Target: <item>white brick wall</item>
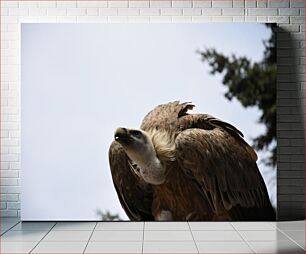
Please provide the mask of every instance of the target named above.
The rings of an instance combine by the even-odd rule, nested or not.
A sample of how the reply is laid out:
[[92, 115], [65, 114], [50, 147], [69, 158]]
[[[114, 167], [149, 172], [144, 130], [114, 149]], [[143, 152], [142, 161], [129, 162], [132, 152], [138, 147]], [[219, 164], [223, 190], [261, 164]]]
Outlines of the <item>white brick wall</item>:
[[279, 141], [279, 181], [278, 188], [279, 212], [280, 218], [285, 218], [297, 216], [292, 211], [302, 211], [302, 202], [291, 202], [298, 199], [304, 190], [304, 185], [289, 188], [291, 181], [294, 177], [303, 178], [304, 160], [303, 140], [304, 136], [300, 121], [302, 112], [297, 110], [300, 102], [296, 99], [302, 97], [304, 89], [305, 74], [305, 45], [304, 41], [305, 25], [305, 5], [304, 0], [175, 0], [161, 0], [96, 1], [8, 1], [2, 0], [1, 5], [1, 97], [1, 207], [1, 216], [20, 216], [20, 120], [19, 96], [20, 84], [20, 54], [19, 49], [20, 23], [25, 22], [131, 22], [142, 22], [146, 23], [167, 22], [277, 22], [283, 30], [278, 37], [279, 47], [286, 50], [279, 51], [279, 67], [278, 90], [281, 96], [278, 100], [278, 118], [284, 122], [278, 133]]

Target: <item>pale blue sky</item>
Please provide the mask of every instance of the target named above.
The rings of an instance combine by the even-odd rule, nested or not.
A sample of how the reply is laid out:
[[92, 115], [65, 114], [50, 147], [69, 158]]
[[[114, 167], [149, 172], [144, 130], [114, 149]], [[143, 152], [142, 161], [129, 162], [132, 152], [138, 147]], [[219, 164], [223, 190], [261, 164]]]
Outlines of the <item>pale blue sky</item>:
[[[159, 104], [176, 100], [193, 102], [196, 106], [194, 112], [211, 114], [234, 125], [243, 132], [248, 142], [264, 130], [264, 126], [255, 122], [261, 113], [255, 108], [244, 109], [236, 100], [229, 102], [223, 95], [226, 89], [221, 82], [221, 76], [213, 76], [208, 73], [209, 69], [200, 59], [197, 50], [213, 47], [222, 53], [244, 55], [255, 61], [262, 59], [264, 49], [262, 41], [270, 36], [270, 32], [263, 24], [226, 24], [22, 24], [22, 31], [22, 156], [22, 219], [27, 220], [98, 220], [96, 210], [116, 212], [123, 218], [127, 218], [120, 206], [113, 185], [108, 164], [108, 148], [113, 138], [113, 133], [117, 126], [138, 127], [146, 113]], [[264, 165], [260, 165], [261, 170], [265, 170]]]

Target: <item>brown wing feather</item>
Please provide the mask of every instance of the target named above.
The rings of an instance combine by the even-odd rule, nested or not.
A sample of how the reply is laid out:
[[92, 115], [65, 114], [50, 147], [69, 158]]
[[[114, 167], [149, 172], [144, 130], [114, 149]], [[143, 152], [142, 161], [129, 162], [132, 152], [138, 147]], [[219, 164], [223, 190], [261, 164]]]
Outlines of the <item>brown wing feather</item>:
[[[270, 203], [265, 185], [257, 166], [253, 156], [243, 143], [240, 142], [236, 135], [231, 134], [235, 129], [217, 121], [210, 123], [209, 119], [206, 121], [202, 118], [208, 118], [206, 115], [191, 116], [186, 116], [188, 123], [184, 122], [182, 117], [181, 124], [190, 125], [190, 130], [188, 128], [180, 133], [175, 140], [176, 146], [176, 155], [178, 162], [188, 175], [192, 174], [203, 189], [203, 195], [209, 193], [210, 197], [211, 208], [217, 213], [220, 208], [224, 208], [229, 211], [233, 219], [248, 220], [260, 219], [263, 220], [271, 220], [275, 219], [275, 215]], [[232, 129], [229, 132], [228, 128]], [[192, 117], [193, 121], [190, 121]]]
[[146, 184], [145, 182], [134, 173], [130, 167], [129, 160], [125, 152], [122, 147], [118, 142], [114, 141], [111, 145], [109, 151], [109, 159], [110, 167], [114, 185], [120, 202], [122, 206], [129, 218], [133, 221], [145, 221], [154, 220], [152, 213], [152, 202], [153, 198], [151, 185]]
[[147, 130], [152, 128], [159, 129], [165, 129], [167, 130], [176, 128], [178, 118], [187, 115], [188, 110], [193, 108], [195, 106], [189, 103], [180, 103], [179, 101], [175, 101], [167, 104], [163, 104], [156, 107], [145, 116], [142, 123], [140, 128], [144, 130]]

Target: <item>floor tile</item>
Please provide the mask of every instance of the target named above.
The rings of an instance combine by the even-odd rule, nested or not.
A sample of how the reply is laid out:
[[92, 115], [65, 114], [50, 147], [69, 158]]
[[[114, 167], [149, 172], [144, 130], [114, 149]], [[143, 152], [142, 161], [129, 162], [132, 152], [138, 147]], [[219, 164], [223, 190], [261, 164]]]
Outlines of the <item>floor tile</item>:
[[58, 222], [54, 227], [52, 230], [57, 231], [70, 231], [75, 230], [79, 231], [83, 230], [88, 231], [93, 230], [96, 224], [96, 222]]
[[196, 241], [243, 241], [242, 239], [236, 231], [192, 231], [193, 237], [195, 240]]
[[86, 246], [87, 242], [40, 242], [37, 247], [36, 247], [32, 253], [83, 253], [84, 250]]
[[145, 231], [144, 234], [144, 241], [193, 241], [193, 239], [190, 231], [168, 231], [162, 230], [164, 231]]
[[255, 242], [249, 241], [251, 242], [248, 242], [253, 249], [254, 249], [256, 253], [285, 253], [289, 254], [300, 253], [304, 253], [304, 250], [292, 242], [290, 241], [259, 241]]
[[196, 247], [195, 243], [193, 241], [185, 242], [180, 242], [174, 241], [176, 242], [144, 242], [143, 249], [143, 253], [190, 253], [188, 254], [194, 253], [198, 253]]
[[287, 231], [283, 230], [282, 232], [289, 236], [291, 239], [296, 240], [305, 240], [305, 231], [296, 231], [298, 230]]
[[90, 240], [91, 241], [142, 241], [143, 239], [143, 231], [94, 231]]
[[8, 231], [8, 232], [1, 236], [1, 241], [20, 242], [27, 242], [40, 241], [47, 233], [48, 232], [34, 231]]
[[53, 241], [57, 242], [66, 241], [72, 242], [77, 241], [88, 241], [92, 232], [93, 231], [53, 231], [53, 230], [49, 232], [43, 240], [44, 241]]
[[144, 222], [99, 222], [96, 227], [95, 230], [133, 230], [143, 230], [144, 224]]
[[204, 241], [206, 242], [197, 242], [196, 244], [198, 248], [200, 253], [253, 253], [252, 249], [244, 242], [243, 241], [239, 242], [208, 242]]
[[236, 230], [275, 230], [275, 228], [271, 223], [267, 222], [233, 222], [231, 223]]
[[21, 222], [19, 223], [10, 230], [17, 231], [48, 231], [56, 224], [53, 222]]
[[85, 251], [85, 253], [142, 253], [142, 242], [140, 241], [138, 242], [89, 242], [87, 247]]
[[188, 222], [190, 226], [191, 230], [217, 230], [222, 231], [235, 230], [229, 222]]
[[37, 244], [36, 240], [35, 242], [1, 242], [1, 249], [0, 253], [27, 253], [31, 251], [35, 246]]
[[275, 231], [239, 231], [239, 232], [243, 238], [247, 241], [275, 241], [288, 240], [288, 237], [286, 236], [282, 233], [277, 230], [273, 230]]
[[187, 222], [145, 222], [145, 226], [144, 229], [147, 230], [190, 230]]
[[275, 222], [276, 227], [282, 230], [305, 230], [305, 221], [285, 221], [281, 222]]
[[18, 223], [20, 220], [20, 218], [3, 217], [1, 217], [0, 220], [0, 224], [5, 223]]

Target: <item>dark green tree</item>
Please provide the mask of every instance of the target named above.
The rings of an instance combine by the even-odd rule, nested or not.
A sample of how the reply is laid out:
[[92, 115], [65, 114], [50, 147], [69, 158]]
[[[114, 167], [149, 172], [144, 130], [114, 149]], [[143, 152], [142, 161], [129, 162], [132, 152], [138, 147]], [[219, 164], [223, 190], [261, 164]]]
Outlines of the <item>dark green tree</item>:
[[263, 59], [258, 62], [253, 62], [246, 57], [237, 56], [233, 54], [230, 56], [225, 56], [214, 49], [207, 49], [204, 51], [199, 51], [202, 61], [206, 62], [211, 68], [210, 74], [214, 74], [218, 73], [224, 76], [222, 82], [228, 89], [224, 95], [229, 100], [235, 98], [245, 107], [256, 106], [260, 109], [262, 113], [258, 121], [266, 125], [266, 129], [265, 133], [257, 137], [253, 141], [253, 145], [257, 150], [271, 149], [272, 155], [266, 160], [266, 164], [271, 165], [276, 165], [276, 75], [277, 71], [276, 60], [276, 48], [275, 25], [271, 24], [265, 24], [272, 30], [271, 37], [267, 40], [263, 41], [265, 49]]
[[100, 211], [102, 210], [97, 210], [97, 214], [100, 216], [102, 221], [120, 221], [122, 220], [118, 214], [113, 214], [108, 211], [104, 212]]

